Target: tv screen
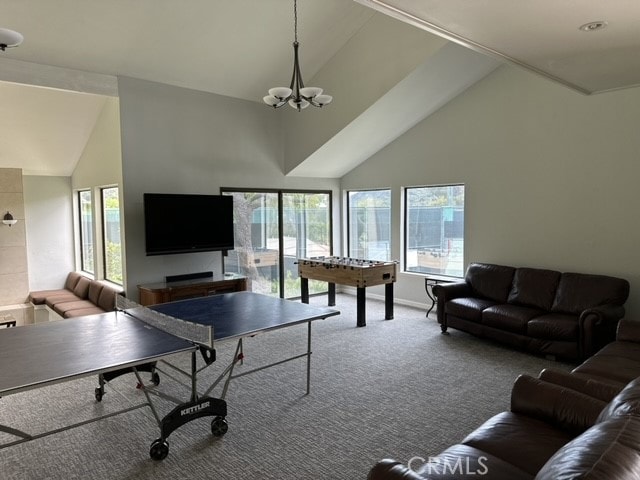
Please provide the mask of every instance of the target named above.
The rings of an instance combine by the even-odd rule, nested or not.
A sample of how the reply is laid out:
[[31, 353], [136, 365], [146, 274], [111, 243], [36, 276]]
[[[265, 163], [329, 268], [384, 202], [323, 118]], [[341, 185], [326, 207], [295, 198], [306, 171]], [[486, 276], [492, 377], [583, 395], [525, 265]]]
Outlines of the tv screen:
[[233, 205], [233, 196], [185, 194], [169, 194], [145, 193], [143, 196], [144, 208], [146, 253], [148, 256], [184, 253], [230, 250], [234, 248]]

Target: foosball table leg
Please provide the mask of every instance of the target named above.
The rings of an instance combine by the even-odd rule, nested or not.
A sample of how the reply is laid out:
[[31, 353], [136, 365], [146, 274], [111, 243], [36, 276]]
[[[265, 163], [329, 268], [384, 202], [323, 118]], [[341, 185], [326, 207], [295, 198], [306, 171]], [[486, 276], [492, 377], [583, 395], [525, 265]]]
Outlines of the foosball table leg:
[[362, 327], [366, 326], [366, 304], [365, 287], [357, 287], [357, 327]]
[[307, 304], [309, 303], [309, 292], [308, 279], [304, 277], [301, 277], [301, 302]]
[[328, 306], [335, 306], [336, 304], [336, 284], [334, 283], [329, 282], [328, 285]]
[[389, 320], [394, 318], [394, 307], [393, 292], [394, 290], [393, 283], [386, 283], [385, 286], [385, 320]]

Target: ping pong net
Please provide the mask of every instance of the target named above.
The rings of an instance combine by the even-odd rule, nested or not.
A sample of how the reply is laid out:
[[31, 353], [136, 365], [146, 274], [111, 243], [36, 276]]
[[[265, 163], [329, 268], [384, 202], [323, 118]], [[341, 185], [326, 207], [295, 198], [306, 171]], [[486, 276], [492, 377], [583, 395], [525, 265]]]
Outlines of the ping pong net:
[[147, 324], [178, 337], [207, 347], [213, 349], [213, 327], [183, 320], [150, 309], [120, 295], [116, 295], [116, 312], [122, 312]]

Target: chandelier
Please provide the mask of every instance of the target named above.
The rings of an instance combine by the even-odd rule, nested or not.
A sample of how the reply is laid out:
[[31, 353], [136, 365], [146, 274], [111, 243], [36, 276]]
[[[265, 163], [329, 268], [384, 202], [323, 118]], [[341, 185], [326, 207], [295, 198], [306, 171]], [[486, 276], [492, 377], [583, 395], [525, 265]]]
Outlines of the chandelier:
[[300, 111], [310, 105], [317, 107], [321, 107], [331, 102], [334, 97], [324, 94], [322, 89], [317, 87], [305, 87], [300, 70], [299, 64], [298, 49], [299, 45], [297, 37], [297, 0], [294, 0], [294, 40], [293, 44], [294, 52], [294, 61], [293, 72], [290, 85], [289, 87], [276, 87], [268, 90], [269, 95], [263, 97], [263, 101], [267, 104], [275, 108], [279, 108], [287, 103], [292, 107]]

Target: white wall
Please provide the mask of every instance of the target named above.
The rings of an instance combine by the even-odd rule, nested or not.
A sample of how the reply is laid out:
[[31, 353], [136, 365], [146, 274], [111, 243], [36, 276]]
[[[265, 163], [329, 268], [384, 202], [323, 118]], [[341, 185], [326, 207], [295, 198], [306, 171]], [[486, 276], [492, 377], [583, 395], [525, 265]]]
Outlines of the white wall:
[[72, 189], [78, 189], [89, 188], [97, 186], [114, 185], [120, 185], [122, 181], [121, 154], [120, 131], [119, 102], [118, 98], [105, 96], [104, 105], [94, 127], [75, 168], [72, 175]]
[[[640, 87], [588, 97], [516, 68], [505, 65], [438, 111], [344, 177], [341, 184], [343, 189], [389, 187], [393, 188], [393, 257], [400, 259], [400, 191], [403, 186], [427, 185], [463, 182], [466, 186], [465, 227], [466, 262], [478, 261], [620, 276], [631, 281], [631, 295], [627, 307], [630, 318], [640, 313], [640, 271], [636, 250], [640, 242], [640, 225], [636, 220], [635, 208], [640, 202], [638, 183], [640, 176]], [[398, 281], [395, 297], [425, 303], [423, 277], [403, 274]]]
[[73, 233], [71, 182], [70, 177], [45, 176], [23, 176], [26, 224], [29, 291], [62, 288], [69, 272], [74, 270]]
[[[163, 281], [165, 276], [211, 270], [222, 271], [221, 253], [200, 253], [146, 257], [144, 249], [144, 225], [142, 196], [144, 192], [218, 194], [221, 187], [240, 188], [291, 188], [333, 190], [336, 202], [338, 195], [338, 180], [325, 179], [288, 178], [283, 175], [282, 133], [279, 114], [263, 104], [129, 78], [119, 78], [123, 182], [125, 212], [127, 288], [127, 296], [138, 298], [136, 286], [141, 283]], [[179, 228], [179, 222], [174, 224], [168, 219], [166, 228]], [[334, 206], [335, 221], [339, 223], [339, 208]]]

